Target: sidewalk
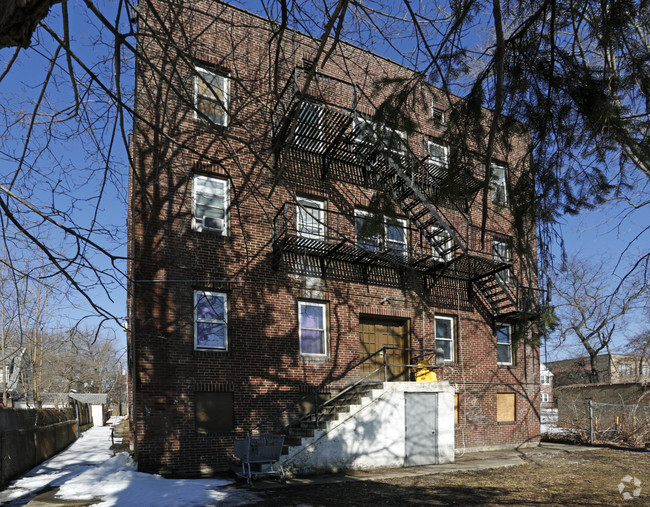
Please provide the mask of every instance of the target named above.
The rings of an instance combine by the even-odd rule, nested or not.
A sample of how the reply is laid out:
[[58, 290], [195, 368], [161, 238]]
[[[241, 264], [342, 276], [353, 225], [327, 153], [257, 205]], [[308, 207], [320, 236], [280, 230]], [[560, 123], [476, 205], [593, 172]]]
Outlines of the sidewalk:
[[263, 497], [258, 495], [273, 489], [309, 485], [378, 480], [411, 476], [420, 476], [452, 472], [504, 467], [520, 465], [525, 463], [521, 456], [530, 453], [541, 453], [549, 451], [576, 452], [590, 448], [558, 444], [543, 444], [539, 447], [516, 450], [468, 453], [456, 459], [456, 463], [403, 468], [391, 468], [294, 478], [287, 480], [287, 486], [272, 480], [255, 481], [253, 491], [246, 489], [244, 482], [235, 483], [234, 479], [165, 479], [157, 475], [139, 473], [126, 452], [113, 457], [111, 449], [111, 426], [91, 428], [66, 450], [35, 468], [9, 485], [4, 491], [0, 491], [0, 503], [14, 507], [26, 505], [30, 507], [75, 506], [89, 505], [146, 507], [152, 504], [158, 507], [171, 506], [195, 506], [252, 504], [263, 503]]

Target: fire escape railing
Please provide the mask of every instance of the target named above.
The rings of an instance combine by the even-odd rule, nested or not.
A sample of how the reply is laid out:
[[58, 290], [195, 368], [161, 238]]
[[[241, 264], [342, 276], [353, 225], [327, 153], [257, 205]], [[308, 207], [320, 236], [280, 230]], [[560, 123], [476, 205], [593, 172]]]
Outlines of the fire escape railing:
[[[470, 161], [450, 167], [447, 160], [442, 161], [432, 156], [429, 146], [433, 139], [420, 132], [410, 132], [408, 138], [396, 126], [378, 125], [372, 119], [376, 109], [369, 97], [354, 84], [296, 68], [281, 93], [275, 112], [273, 146], [276, 156], [278, 176], [285, 169], [293, 152], [309, 153], [321, 160], [321, 178], [327, 178], [334, 163], [360, 168], [364, 185], [390, 192], [406, 217], [418, 231], [417, 237], [430, 245], [411, 252], [411, 245], [390, 261], [409, 265], [414, 264], [429, 274], [434, 269], [437, 273], [469, 280], [495, 315], [517, 312], [518, 282], [512, 273], [507, 284], [498, 274], [512, 268], [510, 261], [504, 262], [493, 255], [491, 242], [482, 231], [480, 248], [474, 240], [476, 230], [455, 197], [469, 196], [483, 186], [484, 177], [477, 163]], [[334, 239], [333, 244], [323, 249], [322, 255], [349, 254], [350, 234], [342, 240]], [[276, 232], [275, 247], [276, 253], [289, 246], [304, 248], [305, 241], [296, 241], [299, 236], [285, 235], [294, 238], [293, 243], [283, 240], [283, 233]], [[287, 231], [287, 222], [284, 226], [276, 219], [276, 231]], [[445, 242], [441, 237], [450, 238], [453, 248], [444, 249]], [[377, 259], [377, 251], [366, 257]], [[431, 265], [431, 258], [443, 260]], [[431, 254], [424, 253], [429, 247]], [[386, 256], [387, 248], [381, 251]]]
[[[359, 215], [328, 210], [317, 210], [303, 206], [296, 202], [285, 202], [273, 219], [273, 247], [276, 266], [283, 251], [352, 262], [376, 263], [396, 267], [410, 267], [423, 274], [432, 274], [460, 261], [465, 253], [448, 237], [440, 237], [437, 250], [433, 248], [430, 240], [421, 228], [411, 226], [400, 217], [384, 217], [385, 226], [391, 228], [403, 241], [391, 240], [385, 228], [374, 235], [360, 235], [357, 222]], [[512, 263], [507, 260], [494, 260], [492, 246], [495, 240], [509, 242], [513, 238], [494, 231], [484, 231], [485, 242], [471, 242], [467, 251], [472, 256], [485, 259], [483, 263], [467, 269], [460, 267], [450, 267], [449, 274], [468, 281], [512, 268]], [[479, 227], [467, 226], [466, 237], [473, 237], [482, 232]]]

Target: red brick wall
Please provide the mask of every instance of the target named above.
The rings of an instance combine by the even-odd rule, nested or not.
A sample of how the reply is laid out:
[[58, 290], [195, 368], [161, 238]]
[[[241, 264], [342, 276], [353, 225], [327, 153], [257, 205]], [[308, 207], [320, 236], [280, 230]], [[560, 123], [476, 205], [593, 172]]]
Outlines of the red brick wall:
[[[297, 184], [289, 176], [277, 178], [270, 150], [275, 46], [266, 22], [242, 11], [206, 0], [192, 3], [192, 8], [162, 17], [175, 43], [148, 38], [145, 21], [156, 23], [145, 11], [140, 23], [139, 48], [144, 56], [138, 65], [136, 109], [141, 116], [136, 119], [132, 143], [134, 159], [131, 195], [129, 252], [131, 256], [129, 292], [132, 420], [140, 469], [181, 474], [206, 473], [225, 466], [232, 451], [232, 436], [197, 435], [194, 423], [194, 392], [199, 391], [233, 391], [236, 435], [242, 435], [319, 384], [334, 379], [334, 386], [344, 384], [357, 372], [341, 377], [359, 358], [359, 314], [390, 315], [410, 319], [411, 347], [423, 346], [422, 304], [428, 307], [424, 323], [424, 347], [433, 348], [433, 315], [437, 312], [458, 317], [460, 337], [456, 361], [440, 373], [458, 389], [460, 407], [456, 446], [467, 448], [521, 443], [538, 437], [538, 348], [520, 345], [513, 367], [497, 367], [495, 338], [489, 321], [472, 309], [465, 289], [450, 299], [447, 293], [426, 292], [417, 278], [406, 278], [402, 287], [323, 278], [315, 282], [292, 272], [285, 261], [275, 271], [272, 266], [272, 220], [282, 205], [300, 193], [325, 198], [328, 210], [348, 212], [368, 204], [376, 191], [335, 180]], [[192, 117], [192, 61], [200, 61], [228, 71], [232, 77], [231, 125], [217, 134]], [[192, 177], [194, 173], [225, 176], [231, 183], [230, 227], [228, 237], [192, 231]], [[194, 350], [193, 290], [225, 291], [229, 297], [228, 352]], [[408, 69], [349, 45], [338, 46], [322, 73], [371, 87], [370, 78], [411, 74]], [[329, 303], [329, 357], [323, 362], [300, 357], [297, 330], [298, 298], [318, 299]], [[293, 67], [314, 56], [317, 42], [289, 31], [284, 37], [277, 87], [282, 89]], [[516, 423], [496, 424], [496, 392], [517, 392]], [[512, 233], [512, 214], [506, 209], [490, 209], [489, 229]], [[503, 163], [523, 157], [526, 139], [515, 139], [510, 150], [499, 155]], [[471, 208], [471, 218], [480, 224], [479, 203]], [[413, 111], [426, 127], [426, 109]], [[158, 63], [154, 72], [143, 63], [147, 58]]]

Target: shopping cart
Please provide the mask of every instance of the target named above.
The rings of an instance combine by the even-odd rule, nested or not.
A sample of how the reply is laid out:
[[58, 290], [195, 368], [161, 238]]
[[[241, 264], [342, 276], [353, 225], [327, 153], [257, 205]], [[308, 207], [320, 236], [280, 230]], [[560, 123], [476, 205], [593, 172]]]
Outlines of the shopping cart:
[[[234, 452], [236, 457], [240, 460], [242, 468], [242, 472], [237, 472], [237, 476], [242, 477], [246, 477], [248, 485], [251, 486], [253, 479], [261, 475], [278, 475], [283, 483], [285, 480], [285, 475], [283, 467], [279, 462], [284, 442], [285, 435], [253, 435], [246, 439], [234, 441]], [[268, 465], [268, 470], [252, 470], [251, 465], [256, 465], [261, 468], [264, 465]]]

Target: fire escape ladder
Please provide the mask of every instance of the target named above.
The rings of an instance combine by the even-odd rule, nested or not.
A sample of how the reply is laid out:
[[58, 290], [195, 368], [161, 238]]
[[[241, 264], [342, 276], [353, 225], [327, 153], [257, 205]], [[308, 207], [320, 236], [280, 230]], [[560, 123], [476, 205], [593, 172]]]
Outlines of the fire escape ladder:
[[501, 264], [497, 270], [487, 273], [472, 281], [478, 291], [483, 303], [487, 303], [488, 308], [494, 317], [506, 317], [515, 314], [519, 312], [518, 298], [517, 296], [519, 283], [512, 272], [510, 264]]
[[[392, 153], [384, 153], [378, 157], [373, 167], [377, 173], [379, 181], [385, 188], [390, 188], [394, 197], [402, 212], [421, 233], [430, 245], [433, 256], [441, 262], [436, 270], [438, 274], [450, 267], [452, 263], [468, 253], [466, 234], [462, 235], [425, 194], [421, 186], [403, 168], [409, 168], [409, 160], [414, 164], [412, 174], [420, 174], [427, 168], [415, 156], [399, 155]], [[468, 219], [465, 215], [457, 210], [463, 226], [467, 230]]]

